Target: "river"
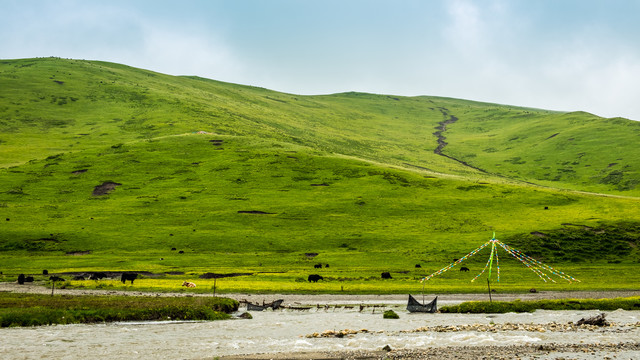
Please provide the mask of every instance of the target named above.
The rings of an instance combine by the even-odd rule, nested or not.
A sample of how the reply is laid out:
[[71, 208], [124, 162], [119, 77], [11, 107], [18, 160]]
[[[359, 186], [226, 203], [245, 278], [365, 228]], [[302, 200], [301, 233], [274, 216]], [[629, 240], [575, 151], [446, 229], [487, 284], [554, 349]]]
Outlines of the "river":
[[[563, 331], [549, 331], [548, 325], [552, 323], [565, 324], [596, 315], [600, 311], [541, 311], [519, 314], [409, 314], [400, 302], [387, 302], [384, 307], [398, 312], [400, 319], [383, 319], [381, 308], [350, 306], [313, 307], [307, 310], [287, 310], [251, 312], [253, 319], [239, 319], [209, 322], [134, 322], [87, 325], [60, 325], [25, 328], [0, 328], [0, 353], [3, 359], [73, 359], [96, 358], [123, 359], [198, 359], [234, 355], [266, 353], [360, 350], [380, 350], [385, 344], [394, 349], [418, 349], [432, 347], [490, 345], [557, 344], [618, 344], [628, 342], [637, 342], [640, 337], [640, 311], [613, 311], [607, 313], [607, 320], [616, 325], [593, 330]], [[453, 325], [547, 324], [546, 331], [464, 331], [442, 332], [419, 328]], [[308, 337], [316, 333], [346, 329], [358, 330], [355, 334], [340, 337]], [[618, 358], [639, 359], [640, 352], [635, 351]], [[601, 353], [592, 358], [601, 358]]]

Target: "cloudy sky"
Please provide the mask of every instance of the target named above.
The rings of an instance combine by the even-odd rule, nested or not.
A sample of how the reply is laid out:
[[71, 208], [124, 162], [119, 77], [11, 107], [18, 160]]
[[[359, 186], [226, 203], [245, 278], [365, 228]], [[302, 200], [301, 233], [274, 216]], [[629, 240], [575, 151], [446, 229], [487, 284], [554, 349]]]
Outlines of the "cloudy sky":
[[7, 59], [50, 56], [111, 61], [174, 75], [193, 75], [298, 94], [323, 94], [350, 91], [403, 95], [436, 95], [565, 111], [584, 110], [606, 117], [620, 116], [640, 121], [640, 0], [257, 0], [191, 0], [175, 1], [153, 0], [0, 0], [0, 58]]

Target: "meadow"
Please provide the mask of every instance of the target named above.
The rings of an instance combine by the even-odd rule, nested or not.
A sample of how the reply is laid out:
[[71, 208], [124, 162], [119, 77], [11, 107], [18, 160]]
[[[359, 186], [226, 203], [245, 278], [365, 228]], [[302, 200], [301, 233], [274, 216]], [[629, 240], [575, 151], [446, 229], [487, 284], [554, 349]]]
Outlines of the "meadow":
[[229, 313], [237, 310], [239, 303], [230, 299], [207, 297], [140, 297], [118, 296], [52, 296], [32, 294], [5, 294], [0, 294], [0, 327], [35, 326], [58, 324], [91, 323], [98, 323], [122, 321], [205, 320], [221, 320], [230, 318]]
[[[545, 283], [516, 260], [504, 254], [500, 287], [505, 291], [527, 291], [532, 287], [554, 290], [637, 289], [638, 240], [639, 150], [634, 144], [640, 130], [637, 122], [624, 119], [604, 119], [587, 113], [565, 113], [436, 97], [408, 97], [354, 93], [317, 96], [300, 96], [193, 77], [175, 77], [111, 63], [51, 58], [0, 61], [0, 280], [13, 282], [20, 273], [28, 274], [106, 271], [142, 271], [156, 274], [135, 282], [134, 288], [175, 292], [182, 280], [198, 281], [197, 291], [212, 291], [212, 279], [198, 279], [202, 273], [249, 273], [253, 275], [216, 279], [219, 292], [399, 293], [414, 292], [421, 288], [420, 280], [489, 240], [495, 231], [497, 238], [581, 280], [580, 284]], [[470, 274], [452, 270], [430, 281], [431, 292], [485, 292], [486, 282], [469, 282], [483, 267], [488, 257], [479, 255], [469, 260]], [[71, 282], [64, 286], [132, 288], [117, 281]], [[322, 274], [326, 280], [315, 285], [305, 280], [310, 273]], [[393, 273], [391, 282], [379, 278], [384, 270]], [[457, 118], [438, 133], [441, 122]], [[442, 156], [433, 151], [443, 142]], [[315, 269], [317, 263], [331, 266]]]
[[520, 312], [532, 312], [538, 310], [596, 310], [604, 311], [627, 310], [636, 310], [640, 309], [640, 298], [636, 297], [630, 297], [628, 298], [598, 299], [571, 299], [549, 300], [527, 301], [495, 302], [480, 301], [466, 302], [458, 305], [441, 307], [440, 311], [444, 313], [497, 313]]

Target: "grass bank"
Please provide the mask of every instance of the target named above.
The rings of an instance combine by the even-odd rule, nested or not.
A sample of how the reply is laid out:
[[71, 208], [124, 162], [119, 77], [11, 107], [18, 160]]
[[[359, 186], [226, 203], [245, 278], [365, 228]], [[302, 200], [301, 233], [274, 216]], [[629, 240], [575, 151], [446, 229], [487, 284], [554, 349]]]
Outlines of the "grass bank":
[[0, 293], [0, 327], [31, 326], [58, 324], [89, 323], [96, 323], [124, 321], [193, 320], [222, 320], [231, 317], [228, 313], [237, 310], [239, 304], [235, 300], [224, 298], [202, 297], [151, 297], [109, 296], [54, 296], [31, 294]]
[[640, 297], [629, 297], [627, 298], [601, 299], [569, 299], [547, 300], [525, 301], [518, 300], [507, 302], [499, 302], [477, 301], [465, 302], [458, 305], [440, 307], [440, 311], [444, 313], [497, 313], [520, 312], [532, 312], [536, 310], [592, 310], [611, 311], [619, 309], [626, 310], [640, 310]]

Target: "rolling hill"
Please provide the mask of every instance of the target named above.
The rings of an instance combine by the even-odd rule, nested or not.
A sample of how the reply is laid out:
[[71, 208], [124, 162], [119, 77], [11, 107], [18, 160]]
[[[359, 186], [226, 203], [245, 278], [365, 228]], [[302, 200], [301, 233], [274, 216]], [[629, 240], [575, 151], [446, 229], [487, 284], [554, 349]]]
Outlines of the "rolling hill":
[[[0, 237], [0, 264], [11, 271], [36, 271], [47, 266], [62, 271], [98, 269], [143, 269], [156, 272], [182, 270], [201, 272], [213, 267], [220, 271], [285, 271], [308, 268], [308, 254], [319, 254], [316, 260], [340, 264], [351, 263], [350, 269], [337, 267], [333, 272], [407, 269], [417, 263], [439, 265], [485, 241], [492, 231], [545, 259], [568, 263], [637, 263], [637, 229], [640, 171], [639, 122], [619, 118], [607, 119], [583, 112], [566, 113], [429, 96], [409, 97], [355, 93], [314, 96], [302, 96], [188, 76], [170, 76], [117, 64], [95, 61], [43, 58], [0, 61]], [[581, 244], [574, 225], [596, 237]]]

